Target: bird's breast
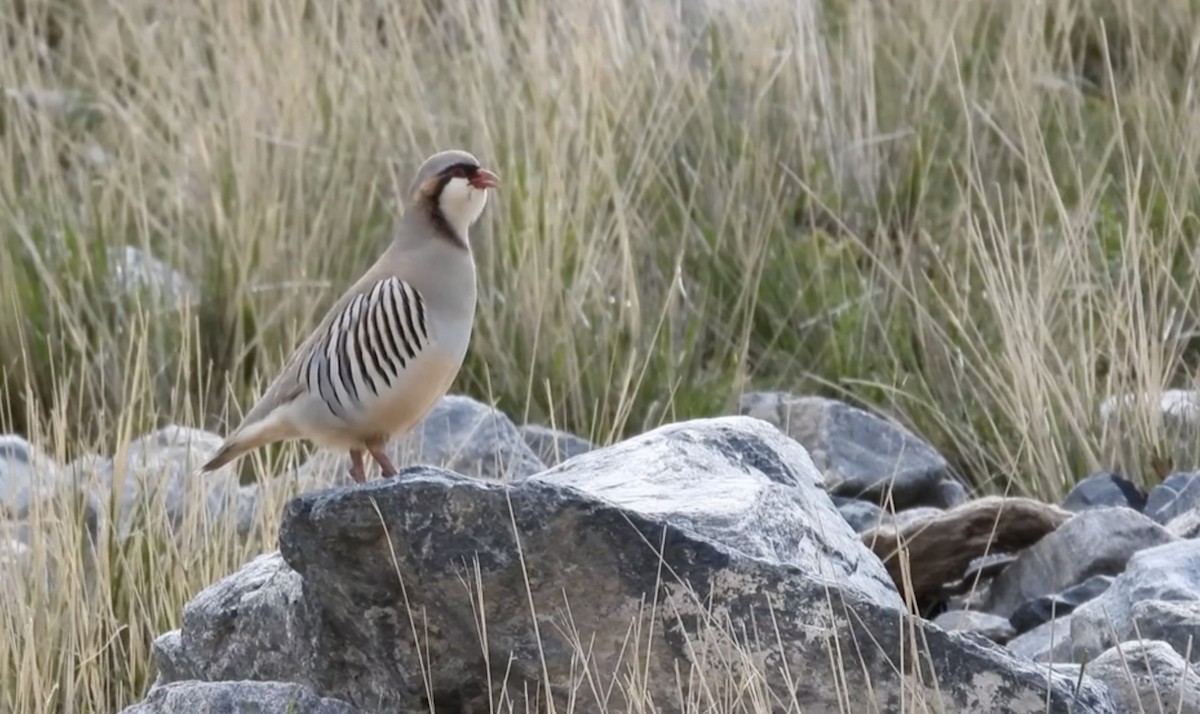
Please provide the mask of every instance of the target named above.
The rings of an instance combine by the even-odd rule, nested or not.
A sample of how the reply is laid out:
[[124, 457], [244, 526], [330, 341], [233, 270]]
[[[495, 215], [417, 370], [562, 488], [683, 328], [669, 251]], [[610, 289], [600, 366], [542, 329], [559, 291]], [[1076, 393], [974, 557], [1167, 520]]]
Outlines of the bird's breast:
[[422, 419], [443, 395], [460, 368], [462, 359], [435, 348], [423, 354], [411, 364], [403, 379], [397, 381], [377, 395], [372, 394], [362, 401], [352, 421], [356, 422], [359, 430], [389, 436], [411, 428]]

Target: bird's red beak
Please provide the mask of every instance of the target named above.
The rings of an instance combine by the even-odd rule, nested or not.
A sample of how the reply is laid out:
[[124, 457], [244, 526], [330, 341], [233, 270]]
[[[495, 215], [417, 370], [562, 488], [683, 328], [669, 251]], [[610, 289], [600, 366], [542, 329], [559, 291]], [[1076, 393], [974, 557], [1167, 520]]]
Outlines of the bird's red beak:
[[469, 181], [471, 186], [478, 189], [495, 189], [499, 187], [499, 178], [495, 173], [479, 167]]

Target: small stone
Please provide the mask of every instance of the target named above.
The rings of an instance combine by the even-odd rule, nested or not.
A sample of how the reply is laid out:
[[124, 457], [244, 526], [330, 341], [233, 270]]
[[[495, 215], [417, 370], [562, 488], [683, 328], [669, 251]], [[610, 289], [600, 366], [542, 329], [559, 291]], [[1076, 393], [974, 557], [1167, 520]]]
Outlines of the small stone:
[[1071, 633], [1071, 615], [1066, 615], [1040, 625], [1007, 641], [1007, 647], [1014, 652], [1037, 662], [1071, 662], [1073, 655]]
[[[11, 583], [21, 590], [31, 572], [31, 550], [26, 542], [26, 537], [9, 537], [5, 535], [0, 535], [0, 586]], [[15, 596], [16, 592], [9, 592], [8, 595]]]
[[29, 464], [33, 459], [34, 447], [22, 437], [11, 434], [0, 435], [0, 462]]
[[13, 523], [0, 520], [0, 593], [6, 602], [26, 602], [31, 592], [41, 591], [46, 592], [52, 591], [55, 587], [56, 567], [39, 567], [30, 544], [30, 529], [27, 523]]
[[1072, 635], [1077, 660], [1095, 656], [1117, 643], [1149, 636], [1169, 642], [1184, 656], [1190, 656], [1193, 662], [1200, 662], [1200, 649], [1193, 641], [1200, 636], [1200, 540], [1180, 540], [1140, 551], [1131, 557], [1125, 569], [1105, 592], [1078, 607], [1072, 615]]
[[943, 489], [942, 482], [954, 480], [948, 463], [935, 449], [908, 430], [871, 413], [836, 400], [817, 397], [798, 397], [778, 392], [757, 392], [744, 395], [739, 404], [739, 413], [767, 421], [806, 447], [825, 478], [827, 490], [834, 495], [869, 500], [896, 512], [919, 506], [948, 507], [960, 496], [956, 488]]
[[[1196, 424], [1200, 419], [1200, 395], [1195, 391], [1184, 389], [1169, 389], [1159, 393], [1157, 406], [1159, 414], [1174, 427], [1185, 427]], [[1107, 398], [1100, 405], [1100, 419], [1108, 420], [1119, 419], [1125, 414], [1134, 415], [1147, 405], [1154, 403], [1154, 394], [1140, 394], [1142, 395], [1129, 394]]]
[[950, 610], [943, 613], [933, 620], [934, 624], [951, 631], [966, 631], [979, 633], [990, 640], [1002, 644], [1013, 638], [1016, 633], [1014, 629], [1007, 619], [996, 615], [968, 610]]
[[1145, 638], [1110, 648], [1085, 665], [1084, 672], [1106, 684], [1117, 711], [1150, 714], [1200, 714], [1200, 679], [1193, 665], [1186, 661], [1166, 643]]
[[1054, 618], [1069, 614], [1082, 604], [1096, 597], [1108, 589], [1114, 578], [1108, 575], [1094, 575], [1084, 581], [1057, 594], [1041, 596], [1028, 601], [1019, 606], [1010, 618], [1011, 623], [1018, 633], [1023, 633]]
[[936, 500], [937, 506], [944, 509], [950, 509], [966, 503], [969, 499], [968, 491], [962, 483], [956, 480], [947, 479], [939, 483], [937, 487], [938, 493]]
[[1015, 553], [990, 553], [987, 555], [972, 559], [965, 570], [964, 575], [964, 580], [990, 580], [998, 575], [1018, 559]]
[[415, 464], [435, 466], [468, 476], [499, 481], [517, 480], [543, 471], [546, 467], [527, 444], [520, 431], [504, 413], [466, 396], [449, 395], [442, 398], [412, 432], [393, 442], [388, 450], [396, 465]]
[[1099, 507], [1126, 507], [1141, 512], [1145, 508], [1147, 495], [1131, 481], [1111, 472], [1103, 472], [1090, 475], [1076, 484], [1062, 501], [1063, 508], [1076, 512]]
[[1178, 473], [1170, 475], [1160, 484], [1151, 490], [1144, 511], [1153, 520], [1165, 524], [1182, 515], [1200, 510], [1200, 471], [1191, 473]]
[[0, 435], [0, 514], [7, 512], [13, 518], [21, 503], [27, 503], [35, 498], [34, 494], [51, 492], [58, 485], [61, 475], [57, 464], [21, 436], [10, 434]]
[[98, 111], [101, 106], [86, 100], [82, 93], [68, 90], [33, 86], [10, 88], [4, 90], [6, 98], [14, 103], [21, 104], [54, 115], [66, 116], [73, 115], [86, 111]]
[[0, 540], [0, 567], [22, 567], [26, 564], [30, 549], [23, 538], [8, 538]]
[[1177, 537], [1187, 539], [1192, 539], [1200, 537], [1200, 509], [1186, 512], [1174, 518], [1167, 523], [1167, 530]]
[[965, 609], [982, 612], [988, 600], [992, 580], [1010, 564], [1016, 560], [1016, 555], [1012, 553], [989, 553], [989, 554], [971, 559], [964, 570], [962, 578], [956, 583], [950, 584], [945, 593], [950, 596], [945, 602], [954, 609]]
[[545, 465], [549, 467], [555, 466], [568, 459], [592, 450], [596, 447], [590, 442], [573, 434], [548, 427], [534, 424], [528, 424], [520, 427], [520, 432], [526, 443]]
[[1078, 513], [1056, 530], [1019, 554], [1018, 559], [994, 579], [985, 611], [1009, 617], [1027, 600], [1062, 591], [1097, 574], [1113, 575], [1121, 571], [1131, 556], [1141, 550], [1176, 540], [1165, 528], [1138, 512], [1127, 508], [1095, 508]]
[[873, 503], [856, 499], [833, 496], [832, 499], [839, 512], [855, 531], [861, 533], [881, 525], [886, 525], [892, 523], [892, 516]]
[[[1181, 424], [1193, 424], [1200, 420], [1200, 395], [1191, 390], [1170, 389], [1162, 391], [1157, 398], [1157, 408], [1163, 416]], [[1154, 402], [1156, 398], [1152, 393], [1140, 394], [1129, 394], [1107, 398], [1100, 406], [1099, 410], [1101, 418], [1106, 420], [1118, 417], [1122, 411], [1129, 411]]]

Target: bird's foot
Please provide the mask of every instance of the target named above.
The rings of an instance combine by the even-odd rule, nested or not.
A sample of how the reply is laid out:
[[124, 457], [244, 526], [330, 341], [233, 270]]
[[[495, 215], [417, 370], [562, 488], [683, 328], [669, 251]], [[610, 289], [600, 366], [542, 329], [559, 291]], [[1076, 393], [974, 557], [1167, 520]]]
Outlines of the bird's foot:
[[371, 455], [380, 466], [383, 478], [392, 478], [398, 475], [398, 471], [382, 447], [378, 447], [369, 449]]

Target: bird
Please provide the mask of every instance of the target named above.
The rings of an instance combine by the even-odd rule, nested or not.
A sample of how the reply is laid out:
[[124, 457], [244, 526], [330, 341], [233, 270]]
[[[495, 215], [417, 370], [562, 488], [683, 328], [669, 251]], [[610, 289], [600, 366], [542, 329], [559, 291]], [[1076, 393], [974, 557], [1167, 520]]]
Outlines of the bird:
[[306, 440], [320, 447], [349, 453], [349, 475], [357, 484], [366, 481], [365, 453], [371, 455], [385, 479], [398, 474], [384, 447], [393, 437], [411, 430], [447, 392], [461, 368], [471, 337], [477, 298], [475, 266], [467, 232], [483, 213], [490, 190], [499, 189], [501, 179], [465, 150], [451, 149], [432, 154], [419, 166], [409, 188], [407, 203], [387, 248], [371, 267], [335, 302], [313, 332], [297, 346], [273, 381], [199, 472], [211, 472], [260, 447], [280, 441]]

